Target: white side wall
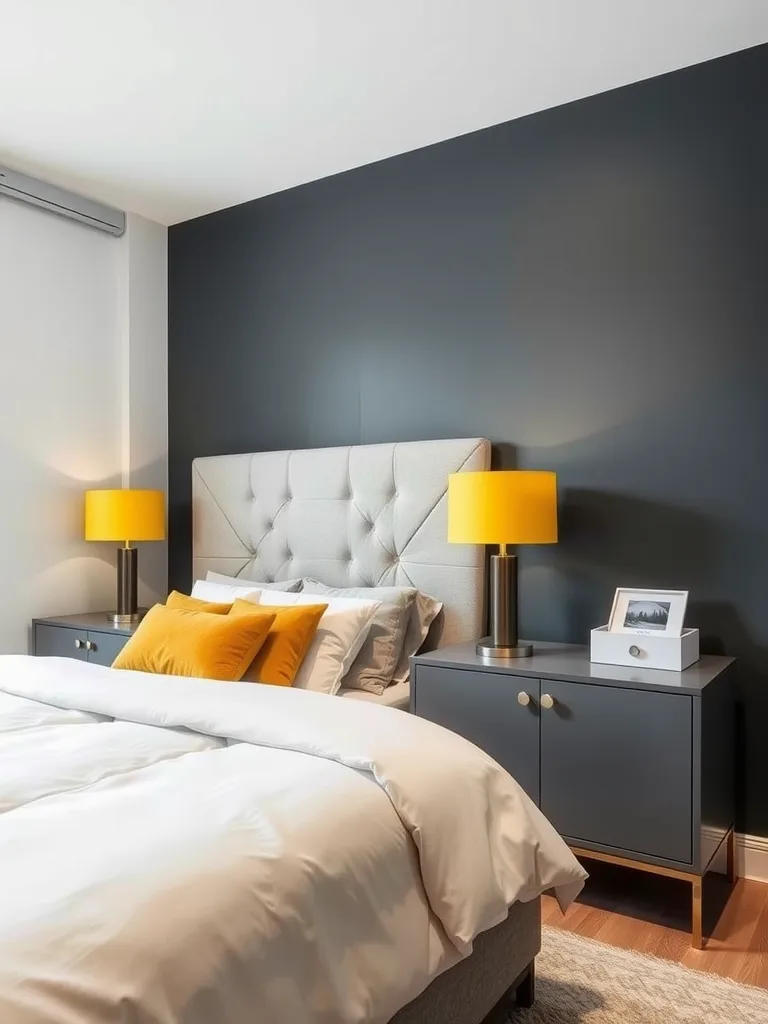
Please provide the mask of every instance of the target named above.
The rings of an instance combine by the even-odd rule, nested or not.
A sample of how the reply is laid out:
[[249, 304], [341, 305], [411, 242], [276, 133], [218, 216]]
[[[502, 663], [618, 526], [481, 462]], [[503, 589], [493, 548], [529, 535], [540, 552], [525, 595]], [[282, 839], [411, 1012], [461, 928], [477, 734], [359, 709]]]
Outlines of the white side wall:
[[[83, 539], [83, 492], [87, 487], [120, 486], [127, 471], [133, 484], [165, 488], [166, 438], [165, 397], [165, 229], [143, 221], [134, 232], [145, 261], [131, 279], [130, 232], [119, 240], [36, 209], [0, 197], [0, 570], [5, 584], [0, 589], [0, 653], [26, 652], [32, 616], [109, 608], [115, 601], [114, 551], [111, 545], [87, 544]], [[147, 561], [144, 594], [165, 590], [164, 545], [148, 556], [150, 544], [142, 545], [138, 561]], [[153, 415], [142, 415], [146, 383]]]
[[[167, 227], [129, 213], [122, 255], [121, 299], [123, 342], [123, 482], [125, 486], [167, 490], [168, 462], [167, 341]], [[153, 543], [139, 546], [139, 604], [148, 606], [167, 594], [167, 544]]]

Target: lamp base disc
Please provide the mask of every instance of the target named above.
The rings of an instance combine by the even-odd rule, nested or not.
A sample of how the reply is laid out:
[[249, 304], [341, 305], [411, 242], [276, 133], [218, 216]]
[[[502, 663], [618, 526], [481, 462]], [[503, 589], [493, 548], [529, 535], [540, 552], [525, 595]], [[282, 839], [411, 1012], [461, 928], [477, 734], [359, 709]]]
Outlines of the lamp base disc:
[[106, 612], [106, 619], [116, 626], [125, 626], [135, 624], [139, 622], [145, 613], [146, 609], [141, 609], [134, 613], [128, 614], [119, 614], [115, 612]]
[[509, 659], [527, 657], [533, 655], [533, 644], [521, 643], [511, 646], [494, 646], [490, 638], [486, 638], [476, 644], [476, 653], [482, 657], [496, 659]]

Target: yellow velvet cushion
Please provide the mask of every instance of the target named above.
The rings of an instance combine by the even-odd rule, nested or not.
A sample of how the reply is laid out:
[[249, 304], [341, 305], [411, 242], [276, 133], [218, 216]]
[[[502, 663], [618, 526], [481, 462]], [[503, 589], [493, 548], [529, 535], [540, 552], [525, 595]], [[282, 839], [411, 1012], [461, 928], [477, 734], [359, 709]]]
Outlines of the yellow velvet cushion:
[[188, 610], [157, 605], [150, 609], [133, 635], [113, 663], [113, 668], [228, 681], [239, 681], [263, 644], [276, 617], [275, 612], [250, 604], [251, 613], [234, 616]]
[[228, 614], [232, 607], [232, 603], [221, 603], [204, 601], [190, 596], [174, 590], [168, 597], [166, 601], [166, 607], [176, 609], [207, 612], [214, 614]]
[[[256, 681], [276, 685], [291, 686], [315, 636], [321, 618], [327, 608], [327, 604], [287, 606], [260, 606], [275, 613], [275, 618], [265, 642], [243, 677], [246, 681]], [[247, 600], [235, 599], [229, 617], [247, 616], [255, 606]]]

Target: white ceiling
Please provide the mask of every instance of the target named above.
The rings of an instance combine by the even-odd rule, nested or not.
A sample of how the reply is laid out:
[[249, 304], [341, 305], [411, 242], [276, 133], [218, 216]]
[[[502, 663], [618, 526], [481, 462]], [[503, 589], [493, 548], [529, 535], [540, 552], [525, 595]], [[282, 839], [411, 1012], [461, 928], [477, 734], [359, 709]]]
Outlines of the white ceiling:
[[164, 223], [172, 223], [578, 98], [768, 41], [768, 0], [129, 0], [20, 0], [5, 5], [0, 16], [0, 161]]

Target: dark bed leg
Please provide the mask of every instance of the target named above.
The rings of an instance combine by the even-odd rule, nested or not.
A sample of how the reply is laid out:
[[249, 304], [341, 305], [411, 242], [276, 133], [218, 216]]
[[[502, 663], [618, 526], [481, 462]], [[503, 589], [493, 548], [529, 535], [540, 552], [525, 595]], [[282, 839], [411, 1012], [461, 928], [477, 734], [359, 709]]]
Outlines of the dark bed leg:
[[532, 961], [525, 973], [518, 983], [516, 990], [516, 1006], [519, 1008], [532, 1008], [535, 997], [535, 961]]
[[485, 1018], [482, 1024], [510, 1024], [514, 1019], [514, 1011], [518, 1009], [527, 1009], [533, 1006], [535, 995], [535, 961], [531, 961], [527, 968], [520, 974]]

